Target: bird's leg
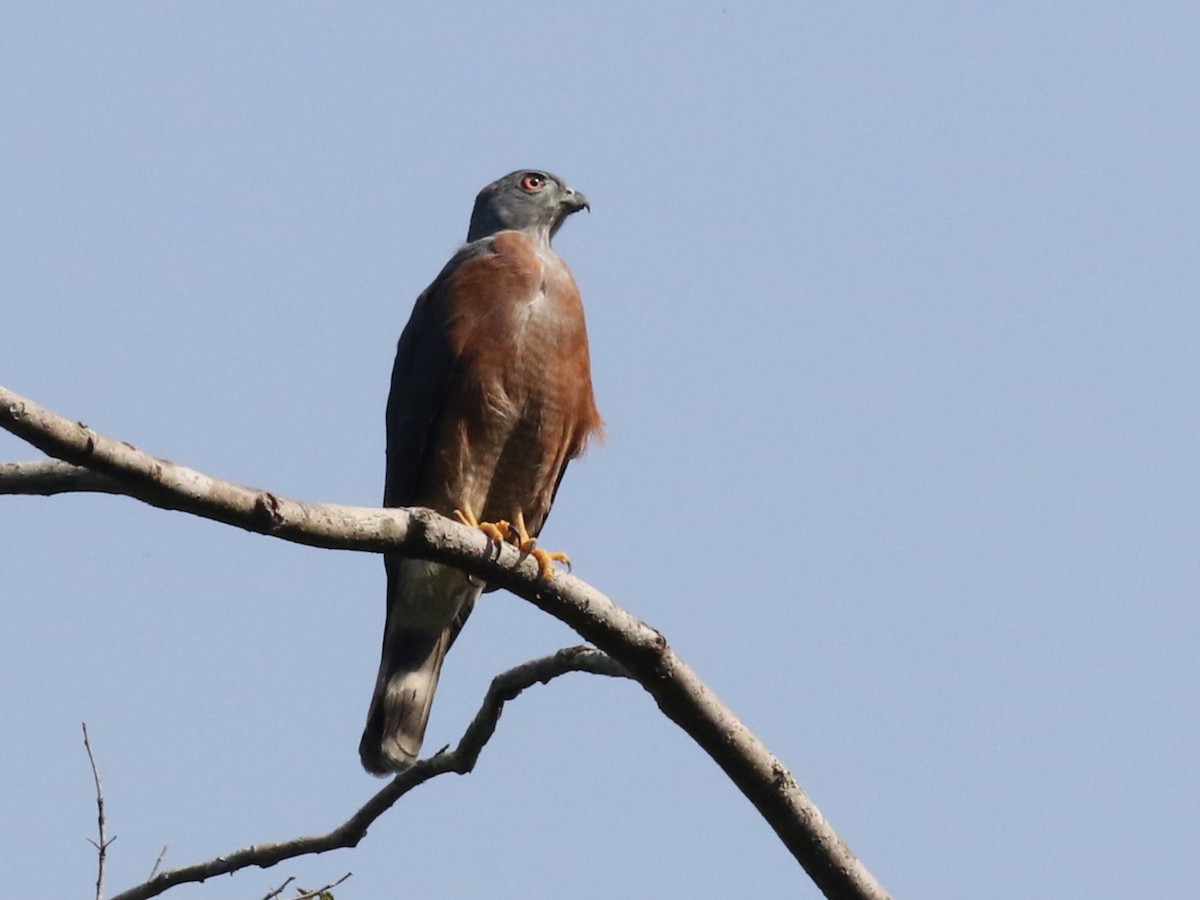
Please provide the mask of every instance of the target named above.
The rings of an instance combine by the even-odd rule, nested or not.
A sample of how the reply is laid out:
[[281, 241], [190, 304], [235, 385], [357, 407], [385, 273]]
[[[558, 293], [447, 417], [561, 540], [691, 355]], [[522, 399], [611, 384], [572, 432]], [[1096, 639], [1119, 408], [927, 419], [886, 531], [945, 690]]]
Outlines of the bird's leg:
[[530, 554], [537, 561], [539, 568], [539, 578], [544, 579], [549, 578], [554, 570], [553, 562], [563, 562], [569, 572], [572, 565], [567, 553], [546, 551], [536, 546], [536, 539], [529, 534], [524, 519], [523, 512], [518, 510], [514, 516], [515, 535], [517, 539], [516, 545], [521, 552]]
[[503, 520], [495, 522], [480, 522], [468, 505], [464, 504], [463, 509], [454, 509], [454, 516], [461, 523], [480, 530], [490, 539], [498, 543], [504, 542], [510, 539], [514, 533], [509, 523]]

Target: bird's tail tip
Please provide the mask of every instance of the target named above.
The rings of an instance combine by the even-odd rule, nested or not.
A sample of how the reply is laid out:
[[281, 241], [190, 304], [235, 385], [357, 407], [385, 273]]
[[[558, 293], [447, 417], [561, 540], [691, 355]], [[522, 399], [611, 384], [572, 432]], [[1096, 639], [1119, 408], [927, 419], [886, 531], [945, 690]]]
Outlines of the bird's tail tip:
[[415, 763], [422, 745], [441, 666], [448, 644], [449, 629], [428, 633], [417, 630], [404, 630], [388, 635], [376, 687], [359, 747], [359, 754], [364, 768], [371, 774], [385, 776], [403, 771]]
[[359, 746], [359, 755], [363, 768], [370, 774], [381, 778], [403, 773], [417, 761], [417, 753], [411, 753], [403, 748], [394, 740], [369, 739], [370, 735], [365, 732]]

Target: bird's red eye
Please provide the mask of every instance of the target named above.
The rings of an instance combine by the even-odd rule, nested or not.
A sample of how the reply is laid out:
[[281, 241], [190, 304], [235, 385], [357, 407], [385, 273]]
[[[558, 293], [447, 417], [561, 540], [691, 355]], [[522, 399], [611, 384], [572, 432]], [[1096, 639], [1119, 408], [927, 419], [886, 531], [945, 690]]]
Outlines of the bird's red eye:
[[546, 179], [541, 175], [534, 173], [529, 173], [524, 176], [521, 181], [521, 187], [526, 190], [533, 192], [539, 191], [546, 185]]

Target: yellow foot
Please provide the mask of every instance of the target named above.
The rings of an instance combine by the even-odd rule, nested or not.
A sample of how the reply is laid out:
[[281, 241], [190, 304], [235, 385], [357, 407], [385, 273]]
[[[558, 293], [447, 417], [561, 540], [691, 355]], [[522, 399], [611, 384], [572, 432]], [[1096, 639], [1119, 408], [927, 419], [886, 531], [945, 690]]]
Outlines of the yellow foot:
[[490, 539], [499, 543], [506, 541], [512, 537], [513, 531], [509, 523], [503, 520], [495, 522], [480, 522], [470, 508], [466, 506], [465, 510], [455, 509], [454, 514], [458, 521], [468, 526], [479, 529]]
[[539, 568], [539, 578], [546, 579], [550, 577], [554, 570], [553, 562], [560, 562], [564, 564], [569, 572], [571, 568], [571, 563], [567, 553], [546, 551], [536, 546], [536, 539], [529, 534], [524, 521], [523, 513], [518, 510], [515, 516], [515, 535], [517, 539], [516, 545], [521, 552], [528, 553], [537, 561]]

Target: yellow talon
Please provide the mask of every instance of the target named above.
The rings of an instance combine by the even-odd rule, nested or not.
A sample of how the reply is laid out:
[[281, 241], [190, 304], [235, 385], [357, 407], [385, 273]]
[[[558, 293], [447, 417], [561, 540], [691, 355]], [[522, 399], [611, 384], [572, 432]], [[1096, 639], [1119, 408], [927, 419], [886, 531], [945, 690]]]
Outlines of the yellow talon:
[[571, 567], [569, 556], [563, 552], [546, 551], [536, 546], [536, 539], [529, 534], [525, 524], [523, 513], [519, 509], [515, 516], [515, 535], [517, 539], [516, 545], [521, 552], [530, 554], [538, 562], [540, 579], [548, 579], [554, 571], [553, 562], [560, 562], [564, 564], [569, 572]]
[[521, 510], [516, 511], [514, 524], [501, 519], [495, 522], [480, 522], [471, 509], [466, 506], [454, 510], [454, 516], [460, 523], [481, 530], [490, 540], [500, 543], [513, 540], [519, 551], [533, 557], [539, 566], [539, 579], [549, 579], [553, 573], [555, 561], [564, 564], [569, 572], [571, 568], [571, 562], [568, 555], [563, 552], [547, 551], [536, 546], [536, 539], [529, 534]]
[[483, 532], [489, 539], [498, 543], [503, 543], [512, 537], [513, 532], [509, 523], [503, 520], [495, 522], [480, 522], [470, 508], [466, 507], [465, 509], [454, 509], [454, 516], [460, 522], [470, 527], [476, 528]]
[[534, 547], [529, 552], [539, 564], [539, 578], [548, 579], [554, 570], [553, 561], [564, 563], [569, 574], [571, 568], [571, 563], [568, 555], [564, 552], [558, 551], [551, 552]]

